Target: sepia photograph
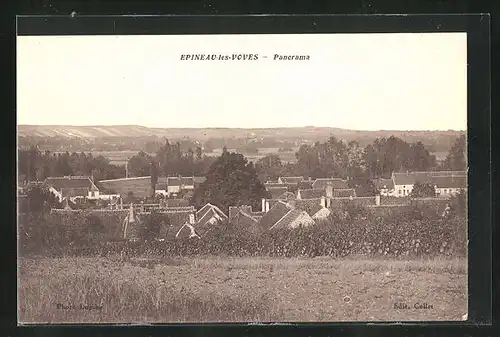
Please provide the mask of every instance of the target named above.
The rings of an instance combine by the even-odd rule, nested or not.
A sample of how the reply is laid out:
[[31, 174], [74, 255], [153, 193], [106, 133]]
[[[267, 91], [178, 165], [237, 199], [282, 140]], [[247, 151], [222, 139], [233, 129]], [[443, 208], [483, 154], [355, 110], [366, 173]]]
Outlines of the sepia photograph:
[[114, 35], [17, 36], [17, 174], [18, 324], [102, 323], [369, 322], [466, 321], [468, 316], [468, 257], [467, 61], [467, 32], [450, 33]]

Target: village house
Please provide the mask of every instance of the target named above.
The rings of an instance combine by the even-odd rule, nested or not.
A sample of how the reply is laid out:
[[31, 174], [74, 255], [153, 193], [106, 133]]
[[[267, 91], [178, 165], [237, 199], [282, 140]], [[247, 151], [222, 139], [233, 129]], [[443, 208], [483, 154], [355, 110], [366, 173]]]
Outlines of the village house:
[[289, 204], [295, 208], [307, 212], [308, 214], [313, 220], [326, 219], [331, 213], [330, 209], [327, 208], [325, 198], [321, 198], [319, 199], [298, 200], [290, 201]]
[[265, 188], [275, 188], [282, 187], [287, 188], [287, 184], [274, 181], [272, 182], [267, 181], [269, 182], [264, 183]]
[[182, 226], [177, 232], [175, 236], [176, 239], [189, 239], [194, 238], [201, 239], [201, 237], [198, 233], [193, 225], [189, 223], [186, 223], [182, 225]]
[[155, 187], [155, 195], [160, 195], [164, 197], [166, 197], [168, 196], [167, 187], [167, 183], [165, 182], [158, 182]]
[[255, 216], [251, 206], [242, 205], [244, 206], [229, 206], [229, 223], [236, 228], [241, 229], [254, 233], [258, 233], [259, 226], [258, 228], [259, 221], [263, 216]]
[[274, 206], [270, 208], [268, 212], [260, 219], [259, 224], [260, 229], [265, 231], [270, 230], [282, 228], [296, 228], [300, 226], [309, 226], [314, 225], [315, 222], [307, 212], [299, 209], [294, 208], [290, 205], [282, 201], [278, 201]]
[[166, 209], [161, 211], [160, 214], [167, 217], [168, 222], [163, 222], [161, 223], [159, 239], [162, 240], [170, 240], [174, 239], [190, 237], [191, 232], [189, 226], [194, 226], [195, 222], [195, 212], [194, 207], [182, 207], [184, 208]]
[[167, 180], [166, 184], [167, 190], [167, 195], [175, 195], [180, 193], [181, 192], [182, 184], [182, 179], [179, 177], [168, 177]]
[[392, 178], [390, 179], [378, 178], [380, 179], [376, 179], [373, 181], [376, 189], [378, 190], [380, 195], [385, 196], [394, 196], [395, 192], [394, 187], [394, 183]]
[[434, 185], [437, 197], [448, 197], [456, 194], [463, 190], [464, 192], [467, 188], [467, 176], [440, 176], [438, 177], [433, 177], [432, 181]]
[[[196, 179], [193, 177], [166, 177], [166, 195], [170, 196], [171, 195], [176, 195], [184, 191], [191, 191], [195, 189], [195, 186], [199, 186], [203, 182], [205, 178], [203, 177], [197, 177]], [[163, 187], [164, 185], [160, 186]]]
[[304, 177], [302, 176], [298, 176], [300, 177], [279, 177], [278, 179], [278, 183], [283, 184], [292, 184], [297, 185], [301, 182], [304, 181]]
[[306, 189], [304, 190], [298, 190], [297, 194], [297, 198], [298, 200], [309, 199], [318, 199], [322, 197], [326, 197], [326, 190], [324, 189]]
[[194, 190], [195, 186], [194, 179], [194, 177], [181, 177], [181, 189], [184, 190]]
[[270, 195], [272, 199], [278, 199], [282, 196], [287, 192], [288, 192], [288, 188], [286, 187], [266, 187], [266, 190]]
[[392, 178], [394, 186], [394, 191], [393, 195], [397, 197], [405, 197], [411, 195], [415, 182], [431, 184], [435, 188], [436, 194], [443, 196], [448, 196], [457, 193], [459, 190], [467, 188], [466, 181], [467, 173], [464, 171], [421, 171], [417, 172], [393, 173]]
[[357, 197], [356, 192], [356, 190], [352, 188], [342, 189], [333, 189], [331, 197], [328, 193], [329, 190], [327, 186], [327, 197], [340, 198], [349, 197], [353, 197], [353, 198]]
[[58, 198], [59, 202], [62, 202], [64, 198], [68, 198], [72, 201], [79, 199], [99, 199], [100, 195], [100, 191], [89, 176], [65, 176], [63, 177], [50, 177], [46, 178], [45, 183], [49, 188], [50, 191]]
[[327, 185], [332, 186], [333, 189], [348, 189], [349, 187], [347, 181], [339, 178], [318, 178], [313, 181], [312, 186], [313, 189], [326, 189]]
[[216, 224], [218, 222], [224, 221], [228, 219], [228, 216], [223, 212], [216, 206], [208, 203], [196, 212], [197, 226], [203, 226]]

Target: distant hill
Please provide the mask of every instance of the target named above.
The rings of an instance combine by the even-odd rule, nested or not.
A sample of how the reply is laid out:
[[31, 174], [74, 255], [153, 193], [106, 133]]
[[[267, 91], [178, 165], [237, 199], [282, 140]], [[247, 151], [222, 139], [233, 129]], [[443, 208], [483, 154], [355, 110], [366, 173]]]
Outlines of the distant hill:
[[356, 141], [364, 147], [372, 143], [378, 137], [387, 137], [394, 136], [400, 138], [409, 143], [420, 141], [433, 153], [441, 152], [440, 156], [449, 150], [451, 146], [458, 136], [465, 131], [393, 131], [389, 130], [371, 131], [364, 131], [325, 127], [260, 128], [256, 129], [230, 128], [152, 128], [134, 125], [96, 126], [50, 126], [18, 125], [19, 145], [25, 147], [31, 144], [38, 144], [41, 149], [47, 149], [53, 151], [135, 151], [147, 149], [146, 144], [151, 141], [158, 141], [164, 138], [174, 141], [188, 139], [212, 148], [221, 148], [226, 143], [228, 148], [238, 147], [249, 142], [257, 142], [260, 148], [270, 148], [284, 146], [292, 146], [296, 148], [302, 144], [311, 144], [317, 141], [324, 142], [331, 136], [348, 141]]
[[194, 140], [205, 140], [211, 138], [267, 137], [280, 138], [300, 138], [313, 140], [318, 139], [324, 139], [332, 135], [350, 140], [364, 138], [388, 137], [392, 135], [402, 138], [434, 138], [442, 136], [450, 136], [455, 137], [464, 132], [451, 130], [447, 131], [393, 131], [389, 130], [371, 131], [364, 131], [325, 127], [265, 128], [254, 129], [232, 128], [152, 128], [134, 125], [92, 126], [30, 125], [18, 125], [18, 136], [59, 137], [80, 138], [123, 137], [165, 137], [175, 139], [188, 137]]

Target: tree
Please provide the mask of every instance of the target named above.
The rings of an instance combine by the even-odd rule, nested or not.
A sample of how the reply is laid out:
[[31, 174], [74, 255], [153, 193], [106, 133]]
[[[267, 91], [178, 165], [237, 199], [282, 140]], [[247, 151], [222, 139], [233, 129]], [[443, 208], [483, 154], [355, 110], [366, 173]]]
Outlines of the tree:
[[255, 165], [255, 167], [261, 180], [274, 180], [278, 179], [281, 174], [282, 168], [283, 170], [283, 165], [279, 156], [274, 154], [271, 154], [266, 156], [259, 159]]
[[444, 161], [444, 168], [447, 170], [457, 171], [466, 170], [467, 168], [466, 140], [465, 135], [460, 135], [462, 136], [458, 137], [450, 149], [448, 154]]
[[50, 191], [48, 186], [44, 185], [31, 185], [27, 187], [26, 196], [27, 194], [28, 211], [31, 213], [41, 213], [48, 210], [50, 211], [50, 208], [60, 207], [60, 204], [55, 195]]
[[197, 146], [196, 149], [196, 160], [199, 161], [202, 159], [202, 148], [199, 146]]
[[412, 162], [412, 151], [410, 145], [406, 142], [399, 138], [392, 136], [388, 138], [378, 138], [371, 144], [366, 147], [364, 153], [364, 160], [371, 177], [388, 177], [394, 172], [400, 172], [408, 170], [411, 170]]
[[434, 197], [436, 196], [435, 189], [433, 185], [429, 183], [426, 183], [416, 182], [413, 187], [411, 194], [411, 196], [417, 198]]
[[410, 166], [411, 170], [416, 171], [427, 171], [436, 166], [436, 160], [435, 156], [430, 154], [428, 150], [425, 147], [422, 142], [418, 141], [410, 145], [411, 156], [410, 159]]
[[146, 176], [150, 174], [152, 157], [147, 154], [143, 151], [140, 152], [134, 156], [129, 159], [128, 164], [129, 172], [131, 172], [133, 176]]
[[207, 172], [206, 179], [195, 192], [194, 199], [196, 204], [200, 206], [206, 203], [211, 203], [226, 211], [229, 206], [238, 205], [250, 205], [256, 209], [260, 206], [261, 199], [268, 196], [264, 186], [258, 178], [257, 173], [253, 164], [248, 162], [243, 155], [235, 153], [230, 153], [226, 150], [216, 159]]

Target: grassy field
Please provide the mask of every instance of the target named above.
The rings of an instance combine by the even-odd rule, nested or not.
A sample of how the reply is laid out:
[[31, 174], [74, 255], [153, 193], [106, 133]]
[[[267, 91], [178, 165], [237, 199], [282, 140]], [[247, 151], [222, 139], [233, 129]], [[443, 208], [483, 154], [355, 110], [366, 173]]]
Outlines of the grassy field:
[[[467, 311], [467, 280], [466, 261], [462, 259], [368, 261], [363, 259], [335, 260], [328, 258], [301, 259], [239, 258], [178, 258], [134, 259], [124, 262], [118, 257], [103, 258], [19, 259], [19, 320], [24, 323], [113, 322], [127, 323], [178, 322], [280, 322], [307, 321], [369, 321], [460, 320]], [[396, 303], [408, 305], [408, 309], [394, 308]], [[414, 308], [417, 303], [421, 308]]]

